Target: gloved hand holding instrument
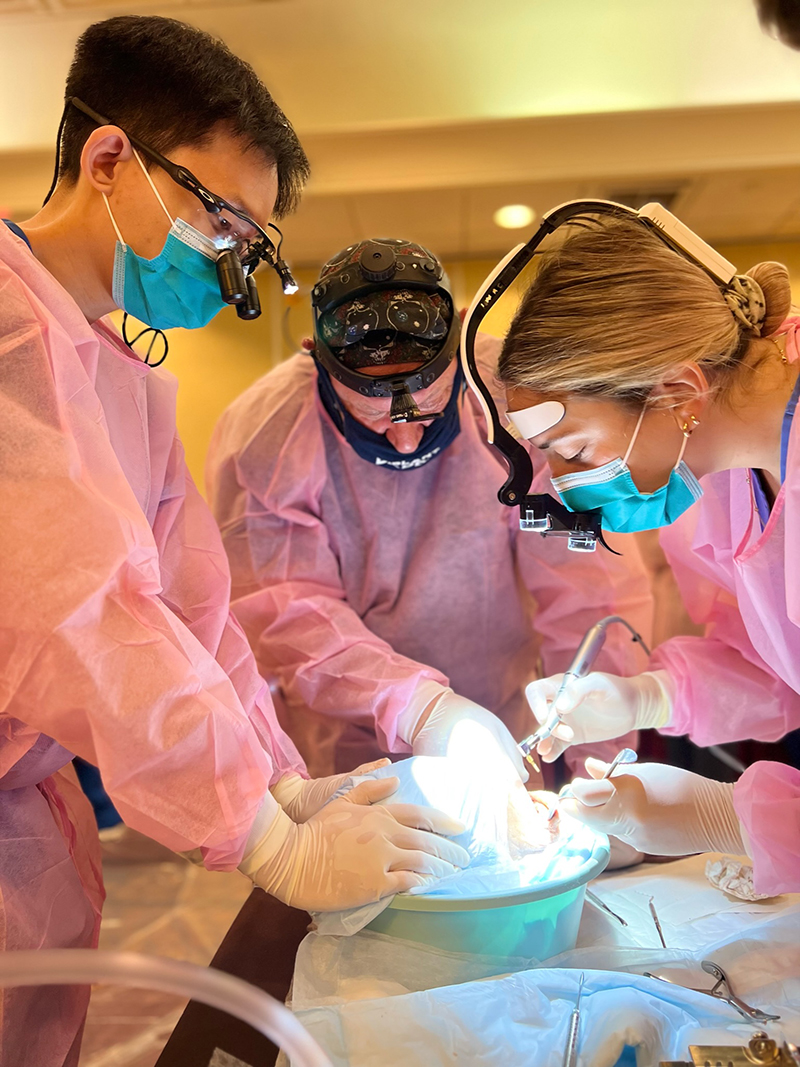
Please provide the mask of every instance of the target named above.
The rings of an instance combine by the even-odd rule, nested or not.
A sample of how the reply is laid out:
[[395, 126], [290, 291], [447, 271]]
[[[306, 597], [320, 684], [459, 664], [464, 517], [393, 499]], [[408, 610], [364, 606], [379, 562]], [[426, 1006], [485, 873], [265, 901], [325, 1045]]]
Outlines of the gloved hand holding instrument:
[[705, 852], [728, 852], [738, 856], [747, 853], [748, 844], [733, 806], [733, 784], [714, 781], [680, 768], [654, 763], [619, 768], [613, 777], [606, 776], [610, 765], [592, 758], [585, 760], [590, 779], [575, 778], [570, 787], [572, 796], [561, 800], [561, 810], [596, 830], [616, 837], [645, 853], [665, 856], [694, 854]]
[[526, 696], [540, 727], [520, 744], [519, 748], [525, 758], [534, 764], [533, 754], [536, 749], [545, 761], [552, 762], [571, 744], [608, 740], [621, 736], [636, 728], [661, 725], [669, 719], [669, 701], [662, 684], [655, 674], [646, 674], [630, 679], [596, 673], [589, 673], [604, 645], [608, 626], [615, 622], [625, 625], [649, 656], [649, 650], [641, 637], [621, 616], [607, 616], [587, 631], [567, 672], [532, 682], [526, 687]]
[[[671, 704], [668, 694], [668, 679], [665, 671], [643, 673], [628, 678], [600, 672], [592, 672], [581, 678], [558, 675], [529, 684], [525, 692], [536, 720], [545, 722], [555, 713], [552, 729], [539, 743], [538, 751], [544, 762], [552, 762], [571, 745], [609, 740], [636, 729], [658, 728], [669, 723]], [[565, 682], [559, 695], [557, 689]]]
[[[635, 750], [628, 748], [622, 748], [617, 754], [611, 762], [606, 765], [605, 772], [601, 775], [601, 780], [605, 780], [611, 777], [619, 765], [626, 766], [638, 762], [638, 754]], [[568, 799], [574, 799], [574, 795], [571, 784], [564, 786], [559, 793], [559, 799], [563, 800]]]

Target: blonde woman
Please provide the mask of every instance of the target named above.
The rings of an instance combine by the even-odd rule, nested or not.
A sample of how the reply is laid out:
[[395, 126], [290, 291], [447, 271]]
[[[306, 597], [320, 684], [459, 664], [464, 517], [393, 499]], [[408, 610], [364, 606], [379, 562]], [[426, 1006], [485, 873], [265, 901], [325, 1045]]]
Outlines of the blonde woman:
[[[565, 721], [539, 751], [550, 761], [571, 744], [594, 742], [637, 728], [655, 727], [667, 734], [688, 734], [700, 745], [750, 738], [774, 741], [800, 725], [800, 418], [792, 419], [798, 396], [799, 319], [790, 318], [789, 274], [780, 263], [762, 263], [725, 287], [636, 218], [604, 217], [573, 229], [555, 252], [546, 255], [506, 338], [497, 371], [508, 393], [509, 411], [535, 410], [533, 445], [545, 451], [555, 488], [572, 511], [600, 508], [605, 528], [622, 532], [665, 527], [661, 538], [691, 614], [706, 625], [705, 637], [675, 637], [657, 648], [648, 673], [629, 679], [594, 672], [568, 689], [557, 705]], [[755, 889], [771, 893], [800, 889], [800, 771], [776, 762], [751, 765], [735, 785], [713, 782], [676, 767], [646, 764], [606, 781], [577, 779], [569, 806], [580, 819], [645, 851], [665, 855], [709, 851], [748, 852], [754, 862]], [[542, 722], [561, 677], [532, 682], [528, 695], [535, 715]], [[600, 779], [606, 765], [589, 760], [591, 779]]]

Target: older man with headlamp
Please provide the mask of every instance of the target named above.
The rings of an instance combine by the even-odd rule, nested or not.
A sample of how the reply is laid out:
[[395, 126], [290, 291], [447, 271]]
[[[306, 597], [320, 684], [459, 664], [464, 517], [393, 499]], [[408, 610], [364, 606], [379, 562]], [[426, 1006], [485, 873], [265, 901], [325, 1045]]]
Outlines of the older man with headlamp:
[[[504, 759], [510, 772], [527, 778], [516, 743], [533, 725], [523, 689], [540, 672], [564, 669], [587, 627], [603, 615], [620, 612], [646, 632], [650, 625], [650, 589], [635, 544], [626, 542], [624, 560], [605, 552], [585, 557], [566, 552], [563, 544], [519, 532], [513, 513], [496, 500], [501, 464], [487, 445], [482, 413], [465, 387], [456, 356], [461, 325], [441, 263], [426, 248], [397, 238], [355, 243], [326, 263], [312, 291], [315, 335], [300, 352], [252, 386], [223, 416], [212, 444], [208, 472], [210, 496], [232, 567], [234, 612], [244, 627], [262, 670], [284, 702], [282, 721], [317, 774], [383, 753], [454, 754], [464, 758]], [[616, 636], [603, 655], [623, 673], [636, 671], [638, 652], [625, 638]], [[483, 335], [479, 350], [490, 379], [500, 343]]]

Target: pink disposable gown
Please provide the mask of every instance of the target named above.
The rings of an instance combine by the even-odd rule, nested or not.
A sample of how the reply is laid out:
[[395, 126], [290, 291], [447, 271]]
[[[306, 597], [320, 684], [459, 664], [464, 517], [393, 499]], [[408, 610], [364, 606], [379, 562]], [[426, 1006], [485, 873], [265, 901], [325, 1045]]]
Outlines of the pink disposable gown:
[[[212, 443], [207, 471], [210, 496], [231, 564], [234, 611], [246, 630], [263, 675], [277, 682], [286, 705], [284, 721], [315, 774], [353, 766], [358, 756], [375, 756], [375, 733], [382, 751], [403, 752], [409, 749], [395, 734], [398, 717], [424, 684], [429, 693], [449, 684], [460, 694], [497, 713], [519, 740], [534, 726], [522, 689], [542, 669], [547, 674], [566, 668], [588, 626], [609, 613], [622, 613], [648, 637], [652, 607], [648, 580], [635, 541], [621, 538], [622, 559], [601, 549], [589, 556], [568, 551], [565, 542], [518, 531], [519, 513], [496, 500], [506, 467], [487, 443], [484, 420], [471, 392], [461, 399], [461, 432], [441, 456], [415, 470], [397, 471], [369, 464], [347, 444], [320, 403], [315, 366], [309, 354], [297, 354], [252, 386], [224, 413]], [[602, 661], [606, 669], [628, 674], [643, 668], [645, 660], [622, 628], [611, 628]], [[478, 350], [490, 381], [500, 343], [483, 336]], [[534, 456], [543, 491], [549, 486], [546, 464]], [[619, 745], [609, 741], [599, 752], [614, 752]], [[353, 733], [365, 739], [357, 753]]]
[[[128, 352], [108, 326], [89, 326], [75, 303], [18, 238], [0, 224], [0, 574], [0, 949], [94, 945], [102, 893], [92, 812], [62, 769], [75, 753], [99, 765], [108, 791], [126, 823], [176, 850], [200, 849], [209, 868], [230, 869], [238, 864], [251, 822], [268, 786], [287, 771], [303, 767], [294, 747], [282, 731], [241, 629], [229, 613], [229, 572], [216, 525], [187, 472], [175, 426], [175, 380], [166, 373], [150, 370]], [[0, 1063], [15, 1067], [51, 1067], [74, 1060], [88, 991], [17, 990], [2, 996]]]
[[[666, 669], [672, 680], [675, 692], [673, 721], [665, 733], [690, 735], [700, 746], [749, 738], [773, 742], [800, 726], [800, 412], [794, 419], [788, 451], [786, 475], [766, 527], [762, 532], [748, 470], [736, 469], [703, 478], [704, 497], [674, 525], [662, 531], [661, 541], [693, 620], [707, 626], [704, 637], [674, 637], [657, 648], [652, 667]], [[762, 892], [800, 891], [800, 770], [766, 760], [753, 765], [741, 776], [734, 790], [734, 807], [753, 845], [755, 887]], [[799, 358], [798, 318], [785, 322], [787, 358], [794, 363]]]

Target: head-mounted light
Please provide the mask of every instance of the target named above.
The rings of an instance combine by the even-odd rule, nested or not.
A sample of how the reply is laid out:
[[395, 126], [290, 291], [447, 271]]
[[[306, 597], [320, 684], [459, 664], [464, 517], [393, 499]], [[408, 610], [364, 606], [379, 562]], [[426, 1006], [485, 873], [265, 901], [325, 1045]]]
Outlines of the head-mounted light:
[[[391, 398], [390, 418], [393, 423], [428, 421], [442, 417], [444, 412], [421, 412], [413, 394], [429, 387], [447, 368], [457, 354], [460, 331], [460, 320], [453, 307], [441, 263], [424, 249], [409, 242], [380, 240], [362, 242], [360, 246], [353, 246], [331, 261], [335, 269], [323, 274], [311, 291], [315, 330], [314, 357], [334, 379], [363, 396]], [[394, 290], [439, 294], [447, 299], [450, 316], [447, 332], [433, 355], [414, 370], [405, 373], [373, 376], [347, 366], [339, 359], [326, 342], [320, 322], [327, 313], [377, 292]], [[404, 250], [415, 249], [414, 255], [403, 255]], [[346, 253], [351, 253], [354, 258], [346, 259]]]
[[[224, 211], [238, 218], [258, 234], [241, 253], [232, 248], [222, 249], [217, 260], [217, 272], [222, 300], [236, 306], [239, 317], [246, 319], [256, 319], [261, 313], [261, 306], [252, 273], [262, 260], [278, 274], [285, 295], [296, 292], [298, 287], [280, 253], [283, 237], [281, 231], [271, 223], [266, 224], [278, 234], [277, 246], [262, 227], [248, 214], [209, 190], [185, 167], [175, 164], [143, 141], [124, 130], [131, 144], [167, 173], [171, 179], [197, 197], [208, 213], [217, 215]], [[71, 104], [99, 126], [116, 125], [113, 121], [97, 112], [77, 97], [72, 97], [67, 103], [58, 134], [56, 164], [52, 183], [44, 203], [49, 200], [56, 185], [59, 167], [61, 137], [67, 109]]]

